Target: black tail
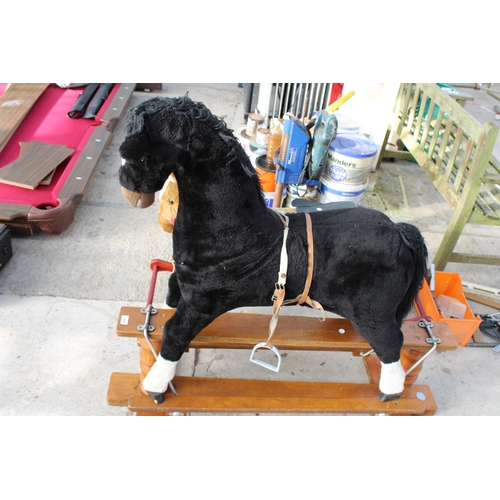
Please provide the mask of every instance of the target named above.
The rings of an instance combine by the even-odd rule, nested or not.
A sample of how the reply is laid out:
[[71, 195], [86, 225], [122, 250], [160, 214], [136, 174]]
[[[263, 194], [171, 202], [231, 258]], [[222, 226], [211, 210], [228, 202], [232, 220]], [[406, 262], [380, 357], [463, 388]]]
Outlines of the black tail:
[[428, 251], [423, 237], [418, 229], [413, 225], [405, 223], [397, 223], [395, 226], [399, 233], [404, 244], [412, 251], [414, 263], [414, 272], [412, 281], [403, 300], [399, 305], [396, 313], [398, 321], [401, 323], [410, 311], [415, 300], [422, 285], [423, 280], [427, 274], [427, 265]]

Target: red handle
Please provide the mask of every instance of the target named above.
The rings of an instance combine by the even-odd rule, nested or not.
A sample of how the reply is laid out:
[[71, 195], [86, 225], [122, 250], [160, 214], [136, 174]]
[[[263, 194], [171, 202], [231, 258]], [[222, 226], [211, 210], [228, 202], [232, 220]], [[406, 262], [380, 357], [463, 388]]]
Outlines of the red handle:
[[150, 263], [150, 267], [154, 272], [157, 267], [159, 271], [168, 271], [172, 272], [173, 270], [173, 264], [170, 262], [164, 260], [158, 259], [153, 259]]
[[150, 263], [150, 267], [153, 272], [150, 284], [150, 287], [147, 300], [147, 306], [151, 305], [153, 301], [155, 288], [156, 284], [157, 274], [160, 271], [168, 271], [173, 272], [173, 264], [167, 261], [162, 260], [158, 259], [153, 259]]

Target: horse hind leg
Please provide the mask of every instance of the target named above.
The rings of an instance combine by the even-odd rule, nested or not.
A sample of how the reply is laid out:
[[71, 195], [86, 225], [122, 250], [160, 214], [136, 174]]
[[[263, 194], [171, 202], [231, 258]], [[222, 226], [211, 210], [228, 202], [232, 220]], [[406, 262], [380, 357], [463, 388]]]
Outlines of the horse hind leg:
[[404, 389], [405, 373], [400, 360], [390, 363], [385, 363], [381, 362], [381, 376], [379, 386], [380, 393], [379, 398], [382, 402], [398, 399], [401, 395]]
[[405, 379], [405, 373], [401, 363], [400, 357], [404, 339], [403, 334], [399, 326], [394, 322], [375, 327], [356, 324], [353, 321], [353, 326], [360, 335], [367, 340], [381, 361], [381, 372], [379, 386], [380, 393], [379, 398], [382, 402], [398, 399], [403, 392]]

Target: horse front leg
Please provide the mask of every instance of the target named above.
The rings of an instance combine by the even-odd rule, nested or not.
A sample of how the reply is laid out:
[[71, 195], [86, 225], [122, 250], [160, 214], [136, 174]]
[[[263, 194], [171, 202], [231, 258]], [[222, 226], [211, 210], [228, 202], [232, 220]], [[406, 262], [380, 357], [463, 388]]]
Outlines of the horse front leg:
[[166, 306], [173, 308], [177, 308], [181, 297], [181, 293], [177, 277], [177, 275], [174, 271], [170, 276], [168, 282], [168, 290], [166, 298]]
[[175, 376], [176, 366], [182, 355], [199, 332], [214, 320], [219, 314], [206, 314], [201, 312], [191, 305], [187, 305], [181, 301], [178, 305], [175, 313], [167, 322], [164, 327], [161, 349], [155, 362], [146, 376], [143, 381], [143, 389], [148, 393], [155, 403], [159, 404], [164, 401], [164, 394], [167, 390], [169, 384]]

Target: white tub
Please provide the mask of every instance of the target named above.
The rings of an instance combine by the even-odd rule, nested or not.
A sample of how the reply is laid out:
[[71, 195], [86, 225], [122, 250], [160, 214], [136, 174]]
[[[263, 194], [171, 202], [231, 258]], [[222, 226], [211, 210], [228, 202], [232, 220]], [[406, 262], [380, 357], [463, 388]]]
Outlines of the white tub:
[[361, 135], [353, 134], [338, 134], [334, 141], [330, 145], [325, 168], [323, 174], [324, 177], [334, 182], [342, 182], [348, 184], [363, 184], [367, 178], [371, 167], [376, 157], [378, 149], [375, 143]]
[[324, 176], [320, 177], [320, 183], [317, 196], [317, 201], [321, 203], [325, 203], [341, 201], [351, 201], [357, 204], [360, 202], [368, 185], [368, 179], [364, 182], [360, 184], [350, 184], [342, 182], [336, 182], [329, 179]]

